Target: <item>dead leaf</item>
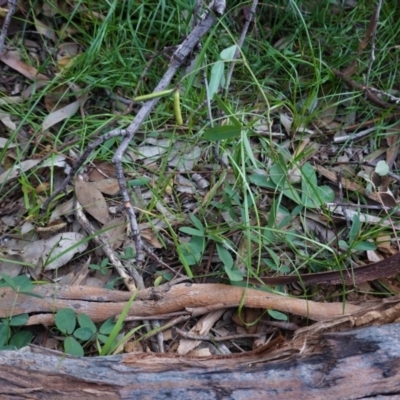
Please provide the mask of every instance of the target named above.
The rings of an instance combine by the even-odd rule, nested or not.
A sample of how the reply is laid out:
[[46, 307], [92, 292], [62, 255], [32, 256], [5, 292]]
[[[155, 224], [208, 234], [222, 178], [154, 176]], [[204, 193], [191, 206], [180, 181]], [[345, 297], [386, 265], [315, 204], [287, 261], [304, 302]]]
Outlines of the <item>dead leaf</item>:
[[37, 79], [41, 81], [49, 81], [48, 77], [42, 74], [38, 73], [37, 69], [33, 67], [28, 65], [20, 60], [15, 54], [7, 52], [0, 56], [0, 60], [11, 68], [15, 70], [24, 76], [31, 80], [35, 80]]
[[12, 179], [19, 177], [21, 173], [21, 171], [26, 172], [31, 169], [37, 165], [41, 162], [41, 159], [38, 159], [34, 160], [27, 160], [22, 162], [15, 165], [11, 168], [7, 170], [0, 175], [0, 184], [7, 182]]
[[[209, 313], [201, 318], [189, 332], [191, 334], [204, 336], [208, 334], [214, 325], [221, 317], [225, 313], [226, 309], [221, 309], [213, 312]], [[178, 354], [183, 355], [187, 354], [201, 343], [200, 341], [187, 339], [181, 339], [179, 345], [178, 350]]]
[[120, 190], [119, 183], [118, 185], [118, 180], [114, 178], [110, 178], [106, 179], [100, 180], [93, 182], [89, 182], [87, 183], [97, 189], [103, 193], [110, 195], [116, 195]]
[[125, 236], [127, 224], [125, 217], [120, 217], [109, 221], [103, 226], [103, 230], [107, 229], [105, 233], [103, 233], [109, 237], [108, 243], [114, 250], [121, 246], [125, 239]]
[[65, 106], [60, 109], [50, 113], [50, 114], [45, 117], [42, 127], [43, 131], [47, 130], [51, 127], [60, 122], [75, 115], [80, 108], [82, 104], [86, 101], [86, 96], [85, 96]]
[[94, 166], [88, 166], [89, 174], [89, 180], [93, 182], [94, 181], [101, 180], [107, 178], [116, 178], [115, 168], [112, 163], [104, 162], [106, 161], [102, 161], [100, 162], [96, 162], [95, 161]]
[[97, 220], [103, 224], [107, 223], [110, 219], [108, 208], [104, 197], [100, 191], [86, 182], [80, 177], [78, 176], [75, 181], [75, 191], [78, 201], [82, 205], [83, 209], [87, 212]]
[[52, 237], [46, 240], [39, 240], [26, 245], [21, 252], [21, 256], [25, 262], [38, 266], [44, 265], [46, 270], [56, 269], [66, 264], [77, 253], [85, 251], [88, 245], [87, 241], [82, 240], [86, 237], [81, 234], [74, 232], [63, 232]]

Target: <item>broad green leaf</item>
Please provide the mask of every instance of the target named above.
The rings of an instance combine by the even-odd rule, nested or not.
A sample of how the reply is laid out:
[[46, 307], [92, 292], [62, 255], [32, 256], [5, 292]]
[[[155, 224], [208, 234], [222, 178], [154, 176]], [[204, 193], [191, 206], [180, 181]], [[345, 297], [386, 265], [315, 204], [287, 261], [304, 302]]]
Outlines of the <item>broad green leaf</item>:
[[233, 138], [240, 135], [241, 131], [241, 128], [237, 126], [233, 125], [227, 125], [223, 126], [217, 126], [209, 129], [204, 133], [203, 137], [205, 140], [216, 141], [228, 139]]
[[271, 189], [275, 189], [276, 188], [276, 184], [267, 176], [259, 174], [253, 174], [248, 177], [249, 182], [257, 186], [263, 187]]
[[195, 226], [200, 231], [204, 232], [204, 227], [201, 221], [192, 213], [188, 215], [190, 216], [189, 217]]
[[357, 243], [353, 248], [354, 250], [361, 251], [367, 251], [376, 250], [376, 245], [373, 243], [365, 241], [364, 241]]
[[273, 318], [277, 320], [283, 321], [287, 321], [288, 319], [287, 315], [284, 314], [278, 311], [274, 310], [268, 310], [268, 314]]
[[94, 333], [90, 328], [86, 327], [80, 327], [74, 331], [73, 336], [78, 339], [84, 341], [88, 341], [93, 335], [96, 331]]
[[110, 334], [115, 325], [115, 323], [113, 320], [113, 318], [109, 318], [102, 324], [99, 330], [100, 333], [103, 334], [107, 335]]
[[66, 308], [58, 310], [55, 316], [55, 323], [57, 328], [63, 333], [68, 335], [72, 334], [76, 326], [76, 316], [73, 310], [69, 308]]
[[238, 48], [238, 46], [237, 45], [233, 45], [221, 51], [220, 56], [221, 59], [226, 61], [229, 60], [233, 60], [235, 56], [236, 51]]
[[11, 288], [14, 292], [18, 292], [18, 287], [14, 281], [15, 280], [7, 275], [2, 275], [2, 279], [4, 280], [5, 284], [1, 286], [7, 286]]
[[198, 263], [201, 259], [204, 252], [205, 244], [205, 238], [198, 236], [192, 236], [191, 240], [186, 243], [184, 242], [179, 245], [180, 253], [180, 260], [182, 256], [189, 265], [194, 265]]
[[80, 357], [84, 357], [84, 350], [80, 343], [74, 338], [72, 337], [67, 337], [64, 342], [64, 349], [66, 353], [72, 355]]
[[233, 259], [229, 251], [219, 244], [217, 244], [217, 251], [220, 258], [224, 265], [224, 268], [226, 273], [229, 278], [230, 281], [242, 281], [243, 279], [242, 273], [238, 270], [237, 269], [233, 269], [233, 263], [234, 265]]
[[219, 257], [223, 263], [225, 267], [225, 268], [232, 269], [234, 262], [232, 257], [230, 253], [226, 248], [219, 244], [217, 244], [217, 250]]
[[270, 177], [273, 182], [277, 187], [281, 187], [285, 186], [286, 183], [287, 185], [287, 177], [284, 171], [280, 165], [279, 164], [275, 164], [271, 166], [269, 173]]
[[29, 318], [29, 315], [27, 314], [18, 314], [20, 315], [13, 316], [9, 321], [9, 325], [12, 326], [21, 326], [25, 325]]
[[77, 319], [80, 327], [85, 328], [87, 328], [91, 330], [92, 334], [96, 333], [97, 329], [96, 326], [89, 316], [83, 313], [77, 315]]
[[275, 268], [273, 269], [277, 269], [279, 266], [281, 262], [279, 257], [275, 252], [275, 251], [268, 247], [265, 247], [265, 249], [269, 254], [273, 261], [275, 265]]
[[108, 338], [108, 336], [107, 335], [99, 334], [98, 333], [97, 338], [101, 343], [105, 344], [107, 342]]
[[203, 237], [204, 235], [204, 231], [200, 231], [196, 229], [188, 227], [183, 227], [179, 228], [179, 231], [186, 234], [194, 236], [198, 236]]
[[302, 203], [305, 207], [312, 208], [316, 208], [321, 206], [325, 203], [334, 201], [334, 191], [328, 186], [323, 185], [325, 186], [320, 186], [315, 190], [314, 195], [306, 196], [303, 192], [302, 197]]
[[241, 272], [239, 270], [235, 269], [231, 269], [225, 268], [225, 271], [230, 281], [234, 282], [238, 282], [243, 280], [243, 276]]
[[214, 94], [217, 93], [220, 87], [223, 86], [224, 76], [224, 62], [222, 61], [217, 61], [213, 66], [211, 70], [211, 75], [209, 83], [209, 95], [210, 99], [213, 99]]
[[10, 345], [14, 346], [18, 349], [22, 348], [30, 344], [34, 336], [32, 332], [25, 330], [23, 330], [16, 333], [11, 337], [10, 341]]

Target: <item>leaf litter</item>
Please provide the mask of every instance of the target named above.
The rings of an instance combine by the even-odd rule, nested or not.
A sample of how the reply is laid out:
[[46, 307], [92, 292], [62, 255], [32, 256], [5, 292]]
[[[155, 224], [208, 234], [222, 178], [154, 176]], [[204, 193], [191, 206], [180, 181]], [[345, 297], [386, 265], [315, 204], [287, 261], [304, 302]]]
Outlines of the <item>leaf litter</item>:
[[[281, 103], [267, 114], [259, 99], [248, 100], [245, 91], [234, 100], [218, 97], [225, 84], [225, 63], [232, 61], [237, 45], [222, 50], [209, 73], [210, 95], [223, 111], [220, 124], [210, 127], [194, 112], [189, 133], [177, 135], [172, 113], [161, 111], [172, 127], [167, 129], [155, 120], [144, 131], [142, 141], [131, 146], [124, 159], [125, 172], [142, 238], [157, 258], [148, 257], [142, 274], [145, 287], [174, 281], [183, 275], [204, 283], [245, 284], [247, 277], [260, 278], [337, 270], [339, 264], [349, 271], [356, 265], [380, 261], [387, 255], [396, 254], [398, 223], [398, 193], [397, 184], [398, 126], [375, 105], [368, 104], [369, 114], [357, 107], [356, 101], [344, 86], [326, 98], [320, 93], [307, 91], [290, 107], [283, 105], [287, 86], [278, 84], [282, 71], [275, 74], [275, 86], [282, 91]], [[89, 268], [89, 261], [101, 265], [106, 253], [100, 250], [107, 247], [122, 264], [118, 267], [125, 280], [134, 266], [135, 245], [130, 236], [115, 170], [110, 161], [116, 145], [112, 138], [101, 147], [68, 188], [66, 193], [57, 198], [47, 216], [38, 215], [41, 205], [59, 179], [66, 177], [75, 156], [91, 139], [86, 137], [68, 153], [58, 154], [59, 145], [80, 133], [83, 128], [95, 131], [88, 121], [116, 113], [102, 87], [92, 87], [84, 80], [68, 81], [90, 47], [80, 45], [81, 38], [64, 16], [67, 9], [76, 6], [81, 18], [100, 24], [106, 17], [104, 11], [87, 10], [86, 6], [54, 3], [35, 8], [31, 27], [37, 34], [26, 38], [9, 34], [9, 48], [0, 57], [2, 71], [10, 78], [1, 82], [3, 97], [0, 101], [0, 148], [2, 156], [0, 170], [0, 227], [2, 234], [0, 272], [14, 278], [23, 273], [33, 280], [41, 278], [51, 282], [68, 281], [84, 285], [92, 279], [113, 289], [124, 289], [115, 271], [109, 269], [106, 274]], [[194, 338], [208, 335], [259, 334], [258, 339], [244, 338], [244, 349], [260, 346], [280, 329], [266, 324], [286, 320], [305, 325], [295, 315], [271, 309], [267, 316], [245, 307], [234, 315], [222, 305], [220, 310], [209, 310], [187, 330], [188, 338], [169, 327], [163, 334], [170, 351], [185, 354], [195, 351], [211, 354], [234, 351], [234, 344], [215, 346]], [[301, 281], [296, 285], [261, 285], [261, 291], [342, 301], [339, 289], [335, 286], [312, 293]], [[271, 51], [291, 56], [298, 51], [288, 34], [275, 34]], [[355, 90], [361, 90], [353, 78], [357, 72], [356, 59], [348, 61], [343, 83]], [[372, 283], [365, 283], [358, 298], [356, 286], [349, 300], [362, 300], [365, 290], [372, 299], [377, 287]], [[75, 196], [90, 222], [93, 234], [89, 234], [77, 217]], [[371, 39], [370, 26], [357, 50], [360, 58]], [[399, 293], [398, 283], [388, 277], [383, 280], [390, 293]], [[132, 99], [133, 95], [123, 84], [112, 89], [116, 94]], [[15, 107], [30, 107], [34, 118], [26, 118]], [[310, 71], [302, 65], [299, 72], [305, 83]], [[33, 224], [33, 231], [22, 229], [27, 219]], [[331, 92], [331, 85], [321, 86], [320, 91]], [[341, 13], [345, 13], [357, 6], [356, 1]], [[57, 16], [67, 25], [58, 27]], [[42, 100], [31, 106], [39, 94]], [[23, 129], [28, 133], [24, 138], [19, 134]], [[380, 98], [391, 99], [384, 91]], [[16, 246], [10, 248], [9, 235]], [[363, 235], [364, 227], [373, 233]], [[92, 240], [97, 234], [101, 242]]]

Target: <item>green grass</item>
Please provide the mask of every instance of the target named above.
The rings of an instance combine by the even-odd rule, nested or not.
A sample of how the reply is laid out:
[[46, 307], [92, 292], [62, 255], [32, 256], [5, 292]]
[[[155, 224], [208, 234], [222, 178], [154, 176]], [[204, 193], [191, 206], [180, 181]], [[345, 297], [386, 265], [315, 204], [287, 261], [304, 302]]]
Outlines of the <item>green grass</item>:
[[[176, 125], [172, 95], [161, 99], [129, 148], [130, 155], [139, 154], [142, 139], [169, 139], [167, 152], [156, 161], [156, 168], [128, 156], [124, 157], [124, 169], [129, 178], [149, 177], [152, 181], [141, 189], [149, 194], [139, 222], [155, 225], [155, 217], [163, 220], [164, 228], [153, 233], [164, 247], [156, 252], [174, 265], [183, 264], [186, 275], [226, 281], [228, 275], [236, 280], [272, 274], [313, 272], [351, 267], [351, 261], [365, 260], [365, 252], [356, 249], [359, 244], [376, 238], [384, 233], [393, 236], [392, 228], [362, 224], [350, 239], [344, 222], [339, 222], [326, 206], [318, 188], [328, 184], [336, 195], [337, 186], [319, 175], [312, 179], [301, 170], [305, 162], [322, 164], [329, 169], [347, 153], [354, 162], [377, 150], [387, 147], [384, 129], [391, 111], [381, 110], [364, 99], [364, 94], [351, 90], [336, 78], [330, 69], [343, 69], [358, 59], [358, 69], [351, 79], [363, 83], [370, 56], [370, 47], [357, 56], [358, 46], [365, 36], [374, 3], [360, 0], [353, 9], [334, 8], [331, 1], [321, 1], [313, 6], [304, 2], [281, 0], [262, 3], [243, 47], [227, 94], [220, 92], [222, 106], [231, 114], [222, 113], [221, 104], [214, 100], [211, 104], [213, 121], [207, 115], [204, 74], [208, 77], [221, 52], [235, 43], [240, 34], [240, 11], [249, 1], [233, 1], [227, 13], [204, 39], [191, 69], [182, 68], [172, 83], [180, 87], [184, 129]], [[72, 40], [81, 46], [82, 52], [68, 70], [59, 73], [55, 56], [48, 41], [41, 42], [38, 35], [31, 35], [34, 10], [43, 2], [34, 2], [24, 16], [17, 16], [27, 25], [19, 37], [38, 41], [44, 49], [42, 58], [37, 63], [26, 53], [24, 60], [53, 78], [46, 87], [38, 89], [19, 106], [1, 106], [1, 111], [9, 114], [17, 121], [18, 129], [7, 133], [11, 143], [17, 141], [23, 129], [29, 131], [25, 145], [14, 150], [16, 163], [42, 153], [46, 158], [68, 140], [79, 138], [79, 142], [62, 149], [67, 158], [71, 149], [78, 155], [92, 139], [92, 135], [118, 126], [126, 127], [136, 112], [115, 118], [116, 112], [125, 110], [107, 95], [106, 91], [130, 99], [136, 96], [150, 94], [166, 70], [173, 50], [190, 31], [191, 8], [184, 1], [109, 2], [84, 0], [72, 11], [67, 9], [59, 13], [54, 28], [56, 32], [74, 30], [70, 38], [61, 38], [53, 47]], [[384, 1], [378, 28], [376, 58], [370, 79], [370, 84], [387, 92], [398, 90], [398, 53], [399, 9], [394, 1]], [[45, 99], [54, 89], [64, 87], [66, 83], [76, 83], [89, 97], [82, 116], [79, 112], [43, 134], [41, 124], [48, 112], [44, 106]], [[46, 224], [46, 219], [39, 215], [40, 197], [31, 193], [40, 182], [50, 183], [48, 191], [39, 195], [46, 197], [54, 186], [54, 172], [35, 169], [24, 173], [11, 189], [0, 185], [1, 199], [21, 190], [25, 195], [26, 212], [15, 230], [16, 234], [25, 217], [34, 223]], [[229, 165], [225, 170], [213, 156], [214, 143], [203, 139], [204, 133], [213, 125], [231, 123], [238, 120], [243, 128], [238, 136], [220, 142], [219, 154]], [[334, 134], [349, 125], [360, 124], [376, 118], [377, 132], [366, 140], [333, 145]], [[201, 149], [201, 156], [191, 171], [181, 171], [168, 165], [168, 156], [175, 148], [176, 142], [185, 143], [183, 153], [198, 145]], [[209, 188], [186, 194], [179, 191], [177, 180], [180, 175], [193, 182], [192, 172], [196, 172], [209, 181]], [[309, 222], [311, 212], [335, 234], [335, 239], [324, 242]], [[89, 159], [110, 161], [120, 139], [103, 144]], [[255, 184], [254, 176], [268, 178], [278, 167], [281, 174], [281, 182], [271, 181], [265, 185]], [[317, 124], [330, 108], [337, 122], [334, 129]], [[281, 113], [287, 113], [293, 121], [288, 134], [280, 121]], [[349, 179], [366, 186], [355, 167]], [[3, 148], [0, 152], [0, 159], [5, 160], [11, 149]], [[270, 128], [263, 134], [257, 132], [258, 123]], [[103, 19], [91, 17], [87, 10], [101, 14]], [[358, 196], [346, 191], [344, 201]], [[309, 147], [314, 143], [321, 147], [314, 153]], [[301, 196], [308, 196], [318, 203], [313, 205]], [[346, 250], [338, 245], [339, 240], [347, 241]], [[160, 212], [162, 206], [174, 219]], [[299, 128], [313, 130], [312, 136]], [[70, 92], [65, 92], [65, 98], [72, 98]], [[205, 268], [212, 256], [211, 268]], [[310, 143], [299, 151], [307, 139]], [[367, 202], [360, 194], [358, 201]], [[288, 291], [281, 287], [270, 290]], [[64, 202], [69, 195], [57, 201]]]

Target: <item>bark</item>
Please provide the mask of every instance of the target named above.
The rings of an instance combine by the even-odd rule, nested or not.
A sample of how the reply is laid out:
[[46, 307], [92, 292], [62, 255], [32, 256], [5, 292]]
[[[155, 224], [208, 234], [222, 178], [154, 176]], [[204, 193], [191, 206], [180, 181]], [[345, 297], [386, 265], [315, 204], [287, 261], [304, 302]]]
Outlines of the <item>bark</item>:
[[289, 347], [279, 349], [265, 357], [261, 355], [232, 359], [195, 359], [137, 353], [109, 357], [75, 358], [32, 346], [19, 351], [0, 351], [0, 399], [71, 399], [75, 398], [94, 399], [162, 399], [166, 398], [203, 399], [308, 399], [335, 399], [388, 398], [395, 399], [400, 392], [400, 323], [383, 326], [363, 328], [346, 332], [325, 334], [313, 339], [318, 345], [312, 349], [305, 347], [307, 354], [293, 356], [286, 360], [274, 361], [263, 361], [267, 358], [288, 356]]

